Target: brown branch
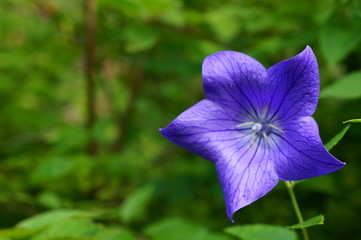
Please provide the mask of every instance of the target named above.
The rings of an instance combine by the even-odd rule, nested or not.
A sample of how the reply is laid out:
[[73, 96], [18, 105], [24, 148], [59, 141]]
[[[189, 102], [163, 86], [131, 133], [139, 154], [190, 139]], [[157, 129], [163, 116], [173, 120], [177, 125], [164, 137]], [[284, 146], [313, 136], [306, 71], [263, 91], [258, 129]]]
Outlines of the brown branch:
[[86, 127], [89, 133], [89, 138], [87, 146], [87, 151], [91, 154], [95, 154], [97, 151], [97, 144], [94, 138], [91, 133], [96, 120], [95, 91], [94, 69], [95, 67], [95, 45], [96, 23], [96, 16], [95, 12], [96, 6], [96, 0], [85, 0], [85, 16], [86, 28], [85, 51], [84, 68], [86, 83], [86, 94], [87, 98], [86, 107]]

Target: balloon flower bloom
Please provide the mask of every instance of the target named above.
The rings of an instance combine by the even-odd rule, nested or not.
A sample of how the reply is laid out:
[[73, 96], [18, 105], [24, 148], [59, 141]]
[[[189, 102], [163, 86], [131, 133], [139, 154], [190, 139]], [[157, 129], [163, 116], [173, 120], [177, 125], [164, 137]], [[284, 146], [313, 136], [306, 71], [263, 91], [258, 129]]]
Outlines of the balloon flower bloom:
[[277, 185], [279, 180], [288, 181], [296, 181], [310, 178], [333, 172], [343, 167], [345, 163], [339, 161], [326, 150], [320, 138], [317, 124], [311, 115], [315, 112], [317, 106], [320, 84], [317, 61], [311, 48], [307, 46], [301, 53], [290, 59], [278, 63], [267, 69], [253, 58], [240, 52], [228, 51], [221, 51], [207, 57], [203, 63], [202, 70], [204, 91], [206, 99], [202, 100], [181, 114], [165, 128], [160, 130], [161, 134], [173, 143], [214, 163], [224, 195], [228, 218], [233, 222], [232, 216], [236, 211], [262, 197]]

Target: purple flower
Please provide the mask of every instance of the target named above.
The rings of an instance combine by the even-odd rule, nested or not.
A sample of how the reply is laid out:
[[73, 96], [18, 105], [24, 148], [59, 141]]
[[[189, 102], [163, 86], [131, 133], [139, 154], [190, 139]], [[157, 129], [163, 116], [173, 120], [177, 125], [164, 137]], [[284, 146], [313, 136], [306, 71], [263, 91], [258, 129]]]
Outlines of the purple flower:
[[222, 51], [209, 56], [204, 60], [202, 69], [203, 75], [203, 82], [206, 98], [184, 112], [165, 128], [160, 130], [162, 135], [172, 142], [202, 157], [215, 163], [216, 168], [225, 199], [228, 218], [233, 222], [232, 216], [238, 210], [263, 196], [276, 186], [279, 180], [294, 181], [310, 178], [329, 173], [340, 169], [345, 165], [327, 152], [320, 138], [317, 124], [311, 116], [315, 111], [317, 105], [319, 92], [319, 76], [316, 57], [308, 45], [305, 50], [293, 58], [279, 63], [267, 69], [256, 60], [242, 53], [231, 51]]

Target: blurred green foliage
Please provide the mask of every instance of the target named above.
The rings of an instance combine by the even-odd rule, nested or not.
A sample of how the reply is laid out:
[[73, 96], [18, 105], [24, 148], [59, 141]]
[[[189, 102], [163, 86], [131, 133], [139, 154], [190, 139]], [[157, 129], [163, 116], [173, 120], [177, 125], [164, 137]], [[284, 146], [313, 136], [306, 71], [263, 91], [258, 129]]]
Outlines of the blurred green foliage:
[[[95, 80], [95, 94], [94, 107], [96, 118], [90, 129], [85, 127], [87, 107], [86, 80], [84, 76], [84, 63], [86, 35], [84, 2], [68, 0], [0, 0], [0, 229], [0, 239], [145, 239], [233, 239], [231, 235], [252, 239], [253, 230], [263, 225], [237, 226], [230, 236], [221, 230], [232, 225], [226, 218], [222, 194], [213, 165], [173, 145], [162, 138], [157, 131], [184, 110], [203, 98], [201, 72], [202, 61], [208, 55], [220, 50], [237, 50], [253, 56], [267, 67], [297, 54], [308, 44], [312, 47], [318, 59], [321, 77], [321, 99], [315, 117], [319, 123], [321, 136], [326, 142], [343, 129], [342, 120], [360, 118], [361, 90], [361, 1], [355, 0], [285, 1], [253, 0], [97, 0], [96, 5], [96, 27], [94, 76]], [[322, 213], [326, 216], [326, 225], [309, 229], [311, 239], [358, 239], [361, 220], [361, 154], [360, 150], [361, 128], [359, 124], [354, 124], [339, 144], [331, 152], [341, 160], [347, 162], [347, 166], [339, 172], [300, 183], [296, 188], [302, 210], [306, 219]], [[268, 195], [235, 214], [235, 223], [241, 225], [258, 223], [287, 226], [297, 222], [283, 184]], [[87, 149], [90, 139], [94, 140], [96, 151], [89, 153]], [[294, 235], [292, 231], [281, 228], [281, 233]]]

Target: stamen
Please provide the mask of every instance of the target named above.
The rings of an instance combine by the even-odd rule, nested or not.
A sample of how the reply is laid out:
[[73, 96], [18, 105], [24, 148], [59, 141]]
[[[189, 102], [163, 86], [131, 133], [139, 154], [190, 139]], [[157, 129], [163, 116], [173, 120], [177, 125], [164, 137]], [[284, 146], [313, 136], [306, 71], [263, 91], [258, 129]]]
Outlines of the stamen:
[[261, 116], [261, 119], [265, 119], [264, 118], [268, 110], [268, 103], [265, 107]]
[[240, 124], [236, 125], [236, 127], [241, 127], [255, 124], [255, 122], [247, 122]]
[[272, 128], [277, 130], [282, 133], [285, 133], [283, 130], [272, 124], [268, 124], [268, 126]]
[[266, 143], [267, 146], [272, 147], [272, 139], [271, 137], [272, 131], [276, 131], [281, 133], [285, 133], [282, 129], [269, 122], [269, 120], [264, 118], [267, 114], [268, 110], [268, 104], [263, 110], [262, 116], [260, 117], [262, 118], [257, 121], [253, 122], [252, 121], [241, 123], [235, 126], [237, 128], [235, 129], [246, 130], [251, 130], [249, 131], [251, 132], [246, 135], [251, 134], [250, 139], [251, 144], [251, 148], [254, 148], [256, 142], [258, 137], [260, 138], [259, 140], [265, 139]]
[[254, 132], [253, 134], [252, 132], [251, 143], [251, 148], [254, 148], [255, 143], [254, 140], [255, 140], [255, 136], [256, 132]]
[[270, 140], [265, 132], [263, 132], [263, 136], [266, 140], [270, 147], [272, 147], [271, 141]]

